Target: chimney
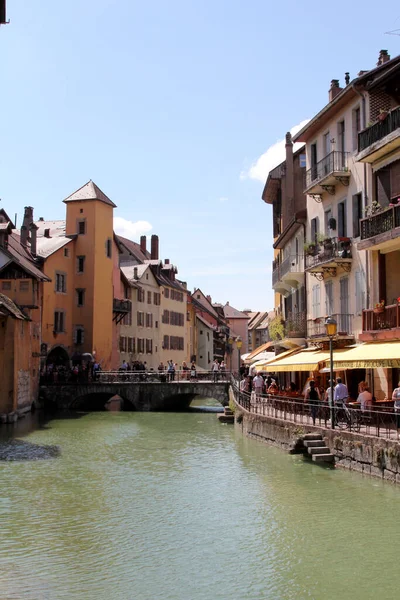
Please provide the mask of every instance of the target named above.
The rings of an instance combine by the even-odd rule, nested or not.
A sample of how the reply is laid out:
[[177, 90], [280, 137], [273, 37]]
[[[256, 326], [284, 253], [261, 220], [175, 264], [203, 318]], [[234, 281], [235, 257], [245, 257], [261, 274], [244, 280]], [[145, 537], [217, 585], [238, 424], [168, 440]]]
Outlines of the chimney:
[[45, 218], [41, 217], [40, 216], [39, 221], [44, 221], [44, 219]]
[[140, 248], [143, 254], [146, 254], [146, 236], [144, 235], [143, 234], [140, 238]]
[[157, 235], [152, 235], [151, 238], [151, 259], [154, 260], [158, 260], [159, 256], [159, 239]]
[[33, 223], [33, 208], [28, 206], [29, 207], [25, 207], [24, 211], [23, 224], [29, 231], [30, 224]]
[[171, 264], [170, 263], [170, 259], [165, 259], [164, 261], [165, 265]]
[[138, 278], [138, 271], [137, 267], [134, 267], [134, 279], [137, 280]]
[[207, 295], [206, 297], [209, 303], [212, 304], [212, 299], [210, 295]]
[[387, 50], [385, 50], [381, 49], [379, 55], [377, 64], [377, 68], [378, 67], [387, 62], [390, 60], [390, 55], [389, 55]]
[[31, 254], [36, 257], [37, 253], [37, 232], [38, 228], [34, 222], [32, 222], [29, 227], [30, 235]]
[[20, 242], [22, 246], [26, 248], [27, 247], [28, 235], [28, 230], [26, 226], [24, 225], [22, 225], [20, 231]]
[[44, 228], [44, 237], [48, 238], [52, 237], [50, 235], [50, 228], [46, 228], [45, 230]]
[[345, 74], [345, 82], [346, 86], [349, 85], [350, 81], [350, 74], [351, 73], [347, 72]]
[[339, 86], [339, 81], [340, 80], [334, 79], [332, 80], [331, 81], [331, 86], [329, 90], [329, 102], [332, 102], [335, 97], [343, 90]]

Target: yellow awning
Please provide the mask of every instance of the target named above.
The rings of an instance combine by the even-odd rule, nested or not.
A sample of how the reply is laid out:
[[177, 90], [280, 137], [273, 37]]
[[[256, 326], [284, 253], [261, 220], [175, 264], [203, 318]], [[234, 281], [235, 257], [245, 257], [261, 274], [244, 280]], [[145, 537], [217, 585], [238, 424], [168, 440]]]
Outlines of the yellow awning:
[[275, 362], [279, 360], [294, 354], [294, 353], [298, 352], [298, 349], [293, 349], [292, 347], [292, 349], [285, 351], [271, 359], [266, 361], [260, 362], [260, 364], [253, 365], [253, 367], [256, 371], [257, 372], [268, 371], [268, 367], [270, 363]]
[[268, 363], [268, 370], [272, 372], [310, 371], [318, 370], [318, 366], [320, 362], [323, 362], [329, 359], [329, 352], [320, 350], [310, 349], [304, 349], [278, 361], [278, 359]]
[[[400, 341], [392, 342], [376, 342], [366, 343], [341, 351], [341, 355], [336, 360], [334, 353], [333, 362], [335, 370], [346, 369], [369, 368], [376, 368], [383, 367], [385, 368], [400, 367]], [[330, 364], [328, 356], [328, 360], [327, 367]]]

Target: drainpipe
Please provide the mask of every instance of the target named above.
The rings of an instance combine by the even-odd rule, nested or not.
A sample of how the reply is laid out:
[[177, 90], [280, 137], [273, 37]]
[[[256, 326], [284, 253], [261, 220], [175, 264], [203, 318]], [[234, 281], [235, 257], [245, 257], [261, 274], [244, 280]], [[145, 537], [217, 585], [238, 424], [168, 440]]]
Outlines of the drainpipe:
[[[305, 324], [307, 329], [307, 275], [305, 271], [304, 272], [305, 276], [304, 283], [305, 306], [305, 310], [306, 316], [305, 320], [306, 322]], [[306, 223], [297, 220], [296, 216], [294, 221], [295, 223], [303, 226], [303, 234], [304, 242], [305, 244], [306, 236]], [[305, 258], [303, 258], [303, 263], [305, 269]], [[306, 334], [307, 336], [307, 332], [306, 330]]]
[[[361, 99], [361, 104], [362, 108], [361, 112], [361, 116], [362, 124], [361, 122], [362, 129], [366, 129], [366, 102], [364, 94], [362, 93], [356, 88], [355, 83], [351, 84], [353, 89]], [[369, 252], [367, 249], [366, 254], [366, 306], [368, 310], [370, 307], [370, 287], [369, 282], [370, 278], [369, 267]], [[364, 194], [364, 199], [363, 206], [365, 210], [368, 204], [367, 175], [367, 167], [366, 163], [363, 163]]]

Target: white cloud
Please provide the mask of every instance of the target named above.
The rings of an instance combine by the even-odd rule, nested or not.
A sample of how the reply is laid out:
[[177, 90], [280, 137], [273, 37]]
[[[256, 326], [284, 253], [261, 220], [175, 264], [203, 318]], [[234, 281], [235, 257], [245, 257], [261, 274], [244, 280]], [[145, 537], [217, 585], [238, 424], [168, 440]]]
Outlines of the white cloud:
[[152, 230], [152, 226], [149, 222], [145, 221], [138, 221], [134, 222], [126, 219], [122, 217], [114, 217], [114, 229], [117, 234], [130, 239], [136, 239], [140, 236], [145, 234]]
[[[269, 172], [285, 160], [285, 139], [281, 139], [269, 147], [256, 161], [247, 171], [242, 171], [239, 179], [245, 179], [249, 178], [265, 182]], [[293, 136], [305, 126], [309, 122], [308, 118], [291, 129], [290, 132]], [[303, 144], [297, 142], [294, 146], [294, 151], [298, 150]]]
[[220, 197], [219, 200], [219, 202], [224, 203], [228, 201], [228, 197]]

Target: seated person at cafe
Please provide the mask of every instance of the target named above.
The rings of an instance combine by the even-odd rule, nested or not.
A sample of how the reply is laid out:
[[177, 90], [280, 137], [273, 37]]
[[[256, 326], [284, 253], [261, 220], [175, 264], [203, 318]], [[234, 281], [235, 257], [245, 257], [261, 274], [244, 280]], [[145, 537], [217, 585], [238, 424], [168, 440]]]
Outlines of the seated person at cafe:
[[277, 394], [279, 391], [279, 389], [274, 379], [272, 379], [271, 383], [268, 388], [267, 391], [268, 394]]
[[357, 400], [360, 404], [360, 408], [362, 412], [364, 412], [371, 409], [372, 403], [372, 395], [366, 382], [361, 382], [359, 385], [359, 394]]
[[289, 388], [286, 391], [287, 396], [297, 396], [298, 394], [298, 392], [296, 384], [292, 381], [290, 384]]

